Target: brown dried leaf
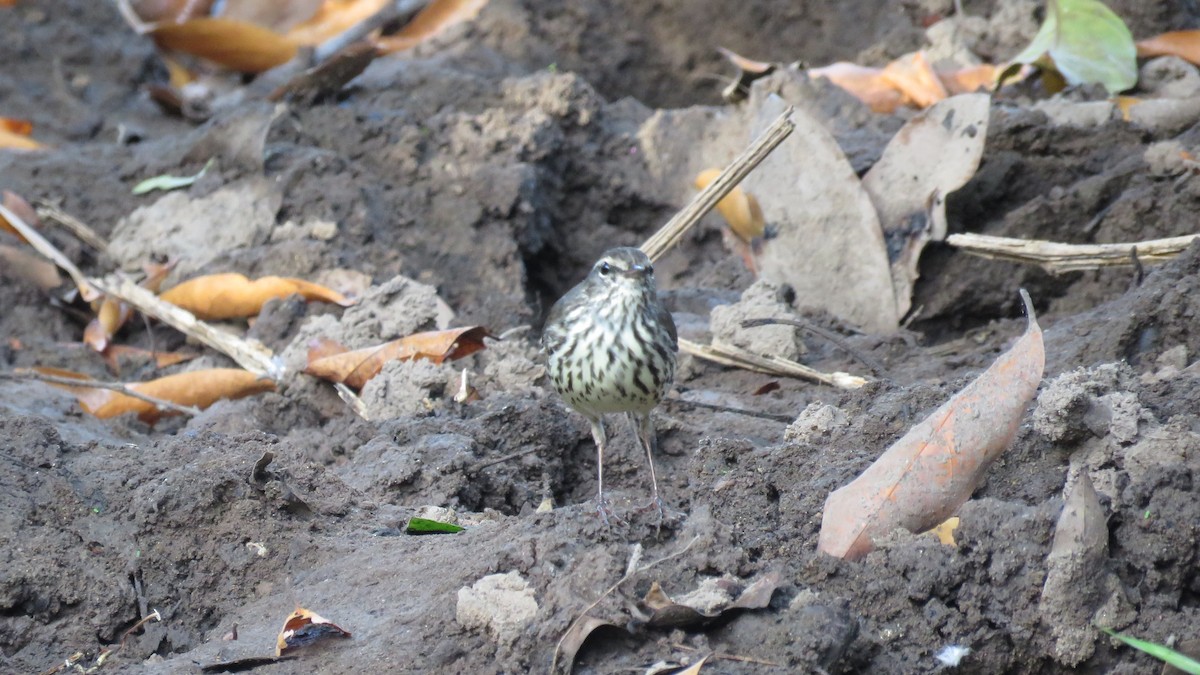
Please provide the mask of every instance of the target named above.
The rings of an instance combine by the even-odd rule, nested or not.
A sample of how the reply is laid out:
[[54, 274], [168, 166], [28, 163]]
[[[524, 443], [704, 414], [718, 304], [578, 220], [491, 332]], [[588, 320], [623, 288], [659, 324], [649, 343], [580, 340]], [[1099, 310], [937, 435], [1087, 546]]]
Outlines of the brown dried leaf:
[[577, 653], [590, 635], [600, 628], [607, 627], [623, 630], [620, 626], [608, 621], [593, 616], [587, 615], [571, 625], [560, 641], [557, 653], [560, 657], [557, 662], [561, 671], [570, 672]]
[[32, 124], [25, 120], [0, 117], [0, 149], [29, 150], [37, 150], [45, 147], [40, 143], [28, 137], [32, 130]]
[[[246, 370], [226, 368], [217, 368], [175, 374], [144, 382], [126, 384], [127, 388], [152, 397], [168, 401], [184, 406], [192, 406], [203, 409], [220, 400], [235, 399], [275, 389], [274, 380], [262, 378]], [[84, 411], [100, 419], [105, 419], [128, 413], [136, 413], [141, 421], [152, 424], [161, 417], [176, 414], [171, 411], [160, 410], [150, 403], [113, 390], [101, 389], [91, 389], [84, 395], [76, 394]]]
[[460, 23], [474, 19], [487, 4], [489, 0], [434, 0], [414, 17], [412, 21], [394, 35], [376, 39], [376, 45], [383, 55], [412, 48], [421, 43], [432, 39], [446, 30]]
[[725, 578], [707, 580], [686, 599], [672, 600], [655, 581], [641, 603], [652, 612], [646, 624], [653, 627], [685, 628], [706, 623], [734, 610], [745, 609], [758, 609], [768, 606], [772, 596], [780, 582], [780, 573], [771, 571], [743, 588], [737, 580]]
[[833, 492], [826, 500], [818, 545], [820, 552], [850, 560], [861, 558], [874, 548], [874, 540], [899, 528], [920, 533], [947, 519], [969, 496], [992, 461], [1008, 447], [1041, 381], [1045, 362], [1043, 339], [1027, 292], [1021, 292], [1028, 316], [1028, 326], [1023, 336], [987, 370], [897, 441], [853, 482]]
[[940, 543], [950, 546], [955, 546], [956, 542], [953, 534], [960, 524], [961, 520], [959, 517], [955, 516], [944, 521], [936, 526], [930, 531], [936, 536]]
[[952, 95], [977, 92], [981, 90], [990, 91], [994, 90], [999, 70], [996, 65], [988, 64], [979, 64], [979, 65], [948, 71], [937, 71], [937, 76], [948, 93]]
[[923, 51], [918, 51], [899, 57], [887, 65], [881, 73], [881, 81], [892, 85], [901, 93], [904, 103], [920, 108], [926, 108], [946, 98], [948, 94], [946, 89], [928, 61]]
[[276, 656], [281, 656], [319, 641], [334, 637], [341, 638], [351, 638], [351, 633], [311, 611], [303, 608], [297, 608], [286, 620], [277, 638]]
[[849, 92], [877, 113], [891, 113], [904, 103], [904, 98], [892, 82], [883, 78], [883, 71], [878, 68], [867, 67], [847, 62], [839, 62], [820, 68], [808, 69], [810, 77], [823, 77]]
[[1137, 52], [1138, 57], [1151, 57], [1167, 55], [1176, 56], [1200, 66], [1200, 30], [1182, 30], [1168, 32], [1136, 42]]
[[[765, 222], [761, 207], [755, 197], [737, 185], [723, 198], [718, 203], [716, 208], [732, 230], [746, 243], [763, 236], [765, 229]], [[710, 168], [703, 171], [696, 177], [693, 185], [701, 191], [720, 175], [721, 169]]]
[[232, 19], [201, 17], [181, 23], [168, 23], [155, 26], [150, 33], [160, 48], [183, 52], [209, 60], [234, 70], [250, 73], [260, 73], [289, 61], [296, 55], [297, 45], [289, 39], [260, 26]]
[[309, 361], [305, 373], [335, 382], [339, 382], [355, 389], [361, 389], [364, 384], [378, 373], [387, 362], [395, 360], [424, 359], [439, 363], [464, 357], [484, 348], [483, 338], [492, 336], [484, 327], [475, 326], [419, 333], [376, 346], [346, 352], [340, 345], [327, 340], [310, 342]]
[[[42, 290], [50, 290], [56, 288], [62, 284], [62, 278], [54, 264], [39, 256], [33, 254], [24, 249], [0, 244], [0, 273], [7, 277], [19, 279], [30, 283]], [[0, 216], [0, 224], [5, 222]]]
[[291, 28], [287, 33], [287, 37], [297, 44], [309, 46], [316, 46], [340, 34], [380, 12], [389, 4], [389, 0], [325, 0], [315, 13], [302, 23]]
[[98, 306], [95, 317], [89, 322], [84, 331], [83, 342], [96, 351], [102, 353], [109, 347], [110, 341], [115, 334], [127, 320], [132, 313], [130, 309], [118, 300], [106, 296], [93, 304]]
[[253, 281], [239, 273], [225, 273], [198, 277], [184, 282], [162, 293], [160, 297], [164, 300], [189, 311], [202, 320], [217, 320], [248, 317], [257, 315], [268, 300], [299, 294], [307, 300], [336, 303], [342, 306], [350, 306], [355, 302], [333, 290], [299, 279], [279, 277], [263, 277]]

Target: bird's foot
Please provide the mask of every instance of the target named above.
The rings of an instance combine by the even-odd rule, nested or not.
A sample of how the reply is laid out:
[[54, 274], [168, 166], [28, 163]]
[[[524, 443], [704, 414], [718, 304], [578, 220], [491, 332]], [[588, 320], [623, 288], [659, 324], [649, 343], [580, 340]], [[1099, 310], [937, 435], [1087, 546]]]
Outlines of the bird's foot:
[[597, 498], [596, 510], [598, 515], [601, 519], [606, 527], [612, 527], [616, 525], [622, 525], [626, 522], [615, 513], [609, 501], [606, 497], [601, 496]]

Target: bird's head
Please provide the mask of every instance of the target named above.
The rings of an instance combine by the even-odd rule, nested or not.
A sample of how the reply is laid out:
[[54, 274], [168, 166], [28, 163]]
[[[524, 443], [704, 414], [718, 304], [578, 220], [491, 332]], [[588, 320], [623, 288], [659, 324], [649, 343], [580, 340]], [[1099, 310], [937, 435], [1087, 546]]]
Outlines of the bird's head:
[[655, 286], [652, 262], [640, 249], [629, 247], [608, 249], [594, 265], [589, 275], [589, 282], [598, 286], [629, 291], [653, 291]]

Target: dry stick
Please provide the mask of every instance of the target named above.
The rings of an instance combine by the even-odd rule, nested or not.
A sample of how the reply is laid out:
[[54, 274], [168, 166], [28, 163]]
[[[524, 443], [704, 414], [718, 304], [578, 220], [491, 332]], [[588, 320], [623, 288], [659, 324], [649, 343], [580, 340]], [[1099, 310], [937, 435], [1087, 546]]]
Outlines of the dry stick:
[[[707, 658], [712, 658], [718, 660], [725, 660], [777, 667], [784, 667], [781, 664], [754, 657], [743, 656], [719, 652], [710, 652]], [[671, 643], [670, 647], [691, 652], [700, 651], [700, 649], [679, 643]]]
[[728, 345], [703, 345], [680, 338], [678, 343], [681, 351], [721, 364], [769, 374], [802, 378], [844, 389], [856, 389], [864, 386], [868, 381], [864, 378], [843, 372], [824, 373], [782, 357], [757, 354], [741, 348]]
[[779, 415], [706, 403], [675, 397], [665, 397], [662, 402], [666, 403], [682, 405], [683, 407], [700, 408], [721, 412], [737, 414], [789, 424], [796, 418], [792, 416]]
[[414, 16], [428, 5], [431, 0], [394, 0], [373, 16], [366, 19], [330, 39], [315, 48], [313, 59], [316, 63], [322, 63], [347, 46], [364, 38], [374, 30], [388, 24], [408, 23]]
[[656, 261], [668, 250], [677, 243], [684, 233], [692, 227], [738, 184], [784, 140], [795, 130], [795, 124], [791, 119], [793, 109], [790, 105], [755, 142], [733, 161], [716, 179], [700, 192], [680, 211], [640, 247], [652, 261]]
[[101, 253], [107, 252], [108, 242], [92, 228], [78, 219], [45, 200], [39, 200], [35, 202], [36, 212], [41, 219], [54, 221], [69, 231], [84, 243]]
[[812, 324], [794, 319], [780, 318], [760, 318], [746, 320], [741, 323], [743, 328], [747, 328], [779, 324], [792, 326], [809, 332], [826, 340], [842, 350], [872, 370], [873, 374], [882, 378], [888, 377], [886, 368], [876, 360], [852, 348], [833, 332]]
[[90, 278], [91, 283], [104, 292], [125, 302], [138, 311], [155, 318], [196, 339], [231, 358], [243, 368], [260, 376], [280, 380], [284, 373], [284, 366], [269, 349], [262, 345], [233, 335], [196, 318], [193, 314], [175, 305], [162, 300], [148, 290], [127, 279], [119, 279], [114, 286]]
[[1130, 243], [1102, 244], [1069, 244], [1038, 240], [1029, 240], [973, 234], [954, 234], [947, 238], [946, 243], [970, 254], [986, 258], [1035, 264], [1052, 273], [1096, 269], [1102, 267], [1132, 265], [1135, 250], [1138, 261], [1146, 263], [1161, 262], [1172, 258], [1183, 252], [1200, 234], [1196, 234]]
[[65, 386], [90, 388], [111, 390], [149, 403], [161, 410], [170, 410], [189, 415], [199, 415], [202, 411], [196, 407], [180, 405], [167, 400], [150, 396], [137, 391], [124, 384], [49, 375], [35, 372], [18, 373], [12, 372], [0, 372], [0, 379], [15, 380], [32, 380]]
[[0, 205], [0, 213], [35, 249], [69, 274], [75, 282], [85, 300], [94, 299], [99, 292], [121, 300], [144, 314], [158, 319], [228, 356], [248, 371], [278, 380], [282, 377], [284, 370], [282, 363], [277, 362], [272, 352], [263, 346], [222, 331], [198, 319], [188, 311], [160, 299], [149, 291], [126, 279], [117, 280], [114, 285], [85, 276], [70, 260], [33, 228], [10, 210]]
[[[694, 197], [687, 205], [640, 247], [652, 261], [657, 260], [739, 183], [795, 130], [795, 124], [791, 119], [793, 109], [790, 105], [768, 128], [711, 183]], [[844, 388], [857, 388], [866, 383], [864, 379], [842, 373], [825, 374], [785, 358], [774, 356], [761, 356], [735, 348], [706, 346], [680, 338], [679, 343], [680, 350], [691, 355], [724, 364], [778, 375], [802, 377]]]
[[[563, 641], [571, 632], [587, 615], [593, 609], [605, 598], [614, 592], [624, 583], [634, 577], [662, 563], [681, 556], [685, 553], [701, 538], [696, 535], [681, 549], [649, 563], [644, 566], [631, 569], [627, 569], [626, 573], [616, 582], [606, 590], [594, 601], [585, 608], [568, 627], [556, 645], [553, 655], [550, 672], [553, 673], [557, 672], [557, 664]], [[640, 545], [636, 548], [640, 550]]]

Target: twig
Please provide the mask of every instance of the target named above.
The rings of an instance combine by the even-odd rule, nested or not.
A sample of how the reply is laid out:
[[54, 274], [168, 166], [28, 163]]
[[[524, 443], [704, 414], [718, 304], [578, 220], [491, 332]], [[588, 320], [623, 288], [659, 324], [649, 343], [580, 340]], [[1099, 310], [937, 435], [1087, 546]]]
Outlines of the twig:
[[484, 462], [468, 467], [463, 471], [466, 473], [474, 473], [486, 468], [531, 454], [539, 450], [539, 446], [533, 446]]
[[886, 368], [876, 360], [852, 348], [833, 332], [807, 322], [784, 318], [761, 318], [742, 321], [741, 326], [746, 328], [777, 324], [789, 325], [807, 331], [824, 339], [838, 347], [870, 369], [875, 376], [882, 378], [888, 378]]
[[794, 131], [795, 124], [791, 119], [793, 108], [789, 106], [755, 142], [733, 161], [717, 178], [701, 191], [681, 210], [658, 231], [642, 244], [641, 248], [651, 260], [656, 260], [677, 243], [686, 231], [692, 227], [738, 184], [784, 140]]
[[44, 200], [36, 200], [35, 205], [36, 212], [41, 219], [54, 221], [69, 231], [81, 241], [101, 253], [107, 253], [108, 242], [92, 228], [78, 219], [62, 210], [58, 207]]
[[113, 285], [93, 279], [88, 279], [91, 284], [110, 296], [120, 299], [142, 313], [153, 317], [198, 340], [212, 348], [228, 356], [245, 369], [258, 375], [278, 380], [284, 375], [284, 366], [269, 349], [262, 345], [233, 335], [196, 318], [193, 314], [175, 305], [162, 300], [148, 290], [126, 279], [120, 279]]
[[15, 380], [35, 380], [58, 385], [111, 390], [151, 404], [160, 409], [173, 411], [189, 415], [199, 415], [202, 411], [196, 407], [180, 405], [170, 401], [150, 396], [137, 391], [122, 383], [115, 383], [43, 374], [35, 371], [25, 372], [0, 372], [0, 379]]
[[824, 373], [782, 357], [770, 355], [760, 355], [740, 348], [724, 345], [702, 345], [682, 338], [678, 340], [680, 350], [697, 357], [725, 365], [776, 375], [802, 378], [844, 389], [856, 389], [864, 386], [868, 381], [864, 378], [843, 372]]
[[1130, 243], [1102, 244], [1069, 244], [1038, 240], [1029, 240], [974, 234], [953, 234], [946, 239], [947, 243], [967, 253], [986, 258], [1035, 264], [1052, 273], [1097, 269], [1101, 267], [1131, 265], [1135, 249], [1138, 260], [1143, 263], [1153, 263], [1166, 261], [1182, 253], [1200, 234], [1195, 234]]
[[[783, 667], [783, 664], [781, 664], [762, 659], [719, 652], [711, 652], [708, 657], [719, 660], [725, 660], [777, 667]], [[701, 651], [697, 648], [679, 643], [671, 643], [670, 647], [690, 652]]]
[[343, 383], [335, 381], [334, 386], [336, 391], [339, 396], [360, 418], [366, 421], [370, 421], [371, 419], [365, 403], [352, 389]]
[[406, 23], [427, 5], [431, 0], [396, 0], [382, 9], [373, 16], [366, 19], [319, 45], [314, 51], [314, 59], [315, 63], [321, 63], [351, 44], [363, 38], [376, 29], [393, 22]]
[[700, 408], [722, 412], [726, 412], [775, 421], [789, 424], [794, 421], [794, 417], [736, 408], [706, 403], [675, 397], [665, 397], [662, 402], [682, 405], [685, 407]]
[[594, 601], [585, 608], [568, 627], [556, 645], [553, 655], [550, 670], [551, 674], [557, 672], [557, 663], [563, 642], [572, 631], [587, 615], [594, 608], [605, 598], [617, 590], [622, 584], [636, 576], [662, 563], [681, 556], [685, 553], [700, 539], [699, 535], [693, 537], [689, 543], [681, 549], [649, 563], [641, 567], [630, 565], [625, 574], [605, 591]]
[[95, 291], [88, 282], [86, 277], [77, 266], [35, 229], [6, 207], [0, 204], [0, 214], [34, 249], [57, 265], [69, 275], [75, 283], [85, 301], [90, 301], [98, 297]]

